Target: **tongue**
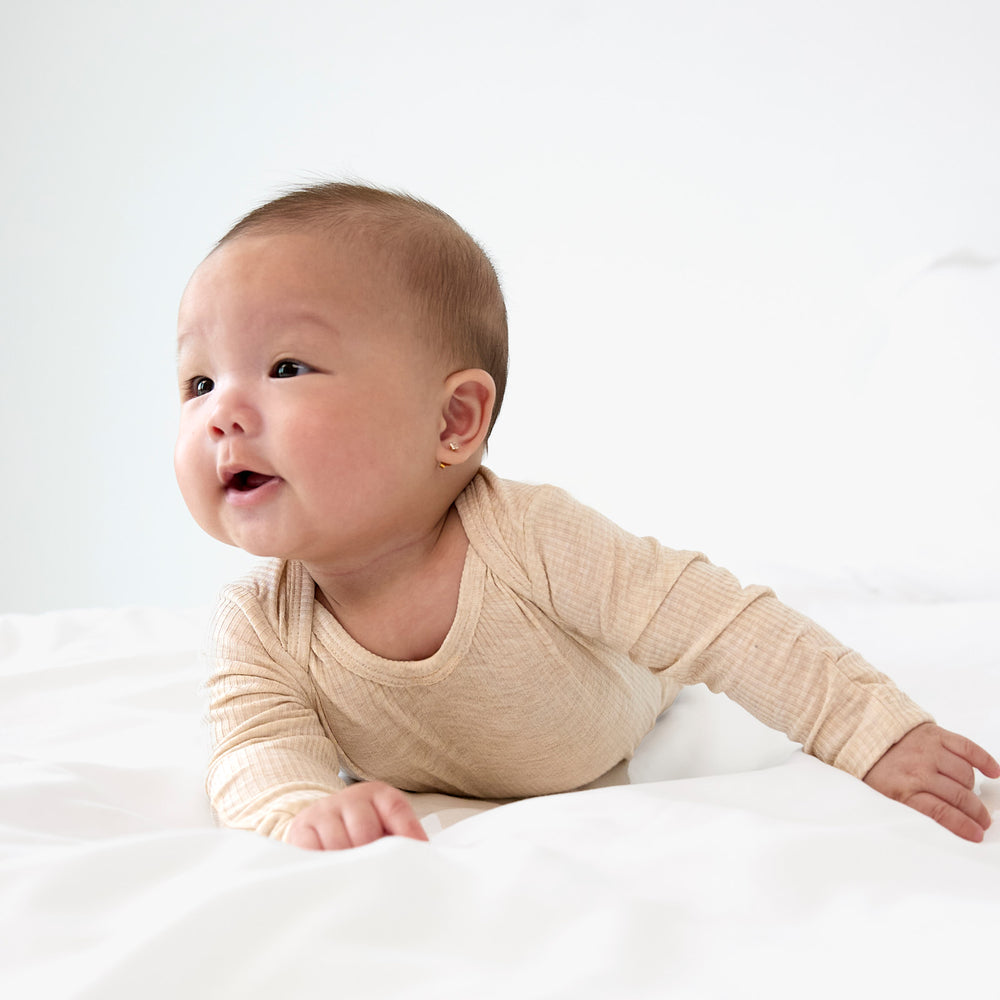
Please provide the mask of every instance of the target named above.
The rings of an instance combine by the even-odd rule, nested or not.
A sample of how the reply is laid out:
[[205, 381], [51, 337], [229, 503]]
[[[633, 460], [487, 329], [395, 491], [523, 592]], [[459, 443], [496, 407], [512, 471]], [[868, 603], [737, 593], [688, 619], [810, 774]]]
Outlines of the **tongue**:
[[242, 489], [247, 490], [252, 490], [261, 486], [274, 477], [254, 472], [247, 472], [243, 478], [242, 484]]

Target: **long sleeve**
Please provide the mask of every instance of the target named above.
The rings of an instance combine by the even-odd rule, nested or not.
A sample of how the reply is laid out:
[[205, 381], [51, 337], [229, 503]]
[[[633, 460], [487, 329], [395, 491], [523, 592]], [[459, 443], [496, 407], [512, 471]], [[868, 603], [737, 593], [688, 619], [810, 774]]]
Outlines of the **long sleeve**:
[[627, 651], [632, 661], [685, 685], [701, 683], [727, 695], [767, 725], [784, 732], [818, 758], [861, 778], [887, 749], [915, 726], [932, 719], [871, 665], [804, 616], [783, 605], [770, 590], [760, 587], [741, 588], [735, 578], [697, 553], [669, 550], [652, 539], [634, 537], [556, 489], [539, 489], [526, 510], [522, 524], [534, 599], [584, 638]]
[[[207, 683], [213, 748], [205, 783], [214, 810], [222, 824], [282, 839], [295, 815], [311, 803], [343, 788], [336, 745], [320, 723], [305, 664], [289, 650], [288, 637], [283, 644], [272, 624], [278, 616], [268, 616], [260, 605], [255, 588], [242, 583], [226, 589], [216, 613], [213, 629], [214, 670]], [[287, 628], [295, 629], [294, 613]], [[298, 652], [308, 649], [307, 638]]]

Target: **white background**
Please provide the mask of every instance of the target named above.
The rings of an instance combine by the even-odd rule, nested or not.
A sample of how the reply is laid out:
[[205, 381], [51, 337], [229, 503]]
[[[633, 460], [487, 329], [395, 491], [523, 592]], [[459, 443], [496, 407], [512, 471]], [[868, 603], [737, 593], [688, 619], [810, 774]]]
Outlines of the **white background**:
[[173, 481], [171, 455], [176, 413], [172, 334], [177, 301], [191, 270], [232, 220], [290, 185], [324, 176], [357, 178], [410, 191], [447, 209], [483, 243], [499, 268], [511, 310], [511, 382], [488, 462], [501, 476], [558, 483], [632, 529], [678, 547], [697, 547], [750, 580], [821, 578], [922, 599], [1000, 594], [997, 455], [1000, 365], [1000, 7], [992, 0], [598, 2], [176, 1], [172, 3], [42, 0], [4, 8], [1, 47], [3, 156], [2, 289], [2, 611], [131, 604], [203, 605], [247, 559], [202, 535], [187, 515]]

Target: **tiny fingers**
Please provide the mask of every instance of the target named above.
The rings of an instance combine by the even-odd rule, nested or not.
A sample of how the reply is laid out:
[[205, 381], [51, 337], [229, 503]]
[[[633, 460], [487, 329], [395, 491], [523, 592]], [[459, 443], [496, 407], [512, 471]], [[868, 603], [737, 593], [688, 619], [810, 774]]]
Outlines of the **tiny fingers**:
[[[942, 788], [937, 795], [968, 816], [983, 830], [987, 829], [991, 824], [991, 814], [983, 802], [971, 789], [949, 782], [947, 788]], [[942, 778], [942, 783], [948, 780]]]
[[316, 811], [291, 827], [286, 838], [287, 842], [301, 848], [312, 850], [336, 850], [351, 846], [347, 832], [339, 814], [332, 810]]
[[428, 836], [416, 816], [410, 803], [402, 792], [390, 786], [385, 786], [373, 801], [378, 811], [386, 833], [424, 841], [428, 841]]
[[976, 768], [990, 779], [1000, 777], [1000, 764], [982, 748], [967, 738], [928, 722], [915, 727], [885, 752], [864, 777], [865, 782], [883, 794], [907, 805], [928, 816], [950, 831], [967, 840], [980, 842], [991, 823], [990, 811], [974, 792]]
[[323, 850], [340, 850], [352, 846], [351, 840], [342, 817], [336, 813], [325, 818], [323, 823], [319, 830]]
[[345, 806], [342, 816], [343, 823], [350, 846], [356, 847], [371, 843], [380, 838], [387, 832], [384, 828], [381, 818], [372, 801], [363, 799]]
[[930, 793], [920, 793], [908, 801], [908, 805], [927, 816], [949, 831], [966, 840], [979, 843], [983, 840], [985, 830], [991, 824], [987, 813], [984, 824], [976, 821], [969, 813]]
[[428, 838], [405, 795], [394, 787], [378, 782], [360, 782], [311, 804], [295, 817], [285, 836], [286, 842], [298, 847], [313, 850], [338, 850], [367, 845], [385, 836], [398, 835], [424, 841]]
[[954, 753], [941, 754], [941, 758], [937, 763], [940, 774], [956, 782], [965, 788], [971, 790], [975, 784], [975, 769], [966, 759]]
[[939, 773], [928, 781], [924, 789], [905, 799], [906, 804], [928, 816], [947, 829], [966, 840], [977, 842], [982, 841], [985, 831], [992, 823], [990, 812], [976, 794], [962, 783]]
[[946, 730], [942, 730], [942, 742], [944, 747], [989, 778], [1000, 778], [1000, 763], [983, 748], [968, 738]]
[[323, 845], [316, 829], [309, 825], [299, 824], [291, 826], [285, 839], [287, 843], [300, 848], [310, 850], [323, 850]]

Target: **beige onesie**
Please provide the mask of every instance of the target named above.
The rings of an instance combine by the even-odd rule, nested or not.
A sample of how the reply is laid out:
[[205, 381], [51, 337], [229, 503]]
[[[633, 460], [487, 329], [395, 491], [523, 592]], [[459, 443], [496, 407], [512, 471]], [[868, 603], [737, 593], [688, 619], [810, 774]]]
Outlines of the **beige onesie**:
[[206, 784], [220, 822], [280, 838], [301, 808], [343, 787], [339, 772], [408, 789], [492, 800], [577, 789], [629, 757], [682, 685], [700, 683], [728, 696], [826, 762], [862, 777], [882, 753], [928, 716], [859, 656], [760, 587], [741, 588], [734, 578], [696, 553], [670, 550], [652, 539], [634, 537], [556, 488], [503, 481], [484, 468], [455, 502], [469, 541], [455, 620], [440, 649], [428, 659], [412, 662], [386, 660], [360, 647], [314, 598], [314, 583], [299, 562], [270, 560], [223, 592], [214, 622], [214, 672], [209, 682], [213, 751]]

